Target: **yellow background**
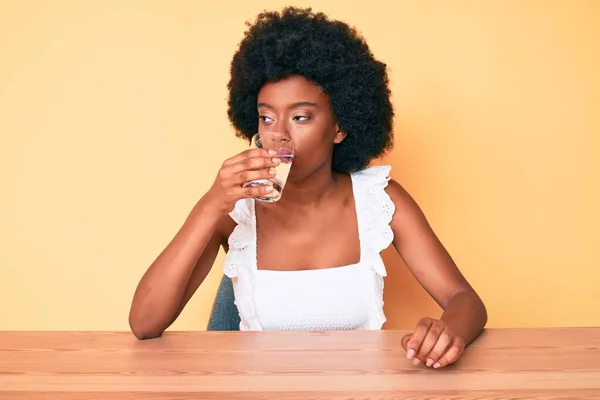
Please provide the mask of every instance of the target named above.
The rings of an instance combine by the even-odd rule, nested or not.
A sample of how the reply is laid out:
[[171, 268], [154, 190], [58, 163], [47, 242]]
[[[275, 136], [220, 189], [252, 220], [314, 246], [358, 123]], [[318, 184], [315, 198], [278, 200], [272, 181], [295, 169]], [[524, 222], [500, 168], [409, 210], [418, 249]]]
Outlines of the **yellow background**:
[[[195, 202], [208, 189], [221, 162], [247, 145], [234, 137], [225, 114], [229, 63], [248, 21], [264, 8], [282, 8], [284, 1], [36, 1], [2, 0], [0, 12], [0, 329], [33, 330], [125, 330], [132, 292], [142, 274], [179, 227]], [[396, 111], [396, 149], [385, 161], [393, 166], [392, 176], [405, 185], [421, 205], [437, 233], [489, 307], [489, 327], [600, 325], [600, 252], [600, 177], [600, 1], [442, 1], [360, 2], [351, 7], [344, 0], [318, 0], [319, 9], [359, 27], [374, 51], [389, 66]], [[392, 251], [384, 252], [389, 271], [385, 294], [388, 328], [411, 327], [419, 317], [440, 313]], [[221, 270], [222, 253], [209, 277], [172, 329], [204, 329]]]

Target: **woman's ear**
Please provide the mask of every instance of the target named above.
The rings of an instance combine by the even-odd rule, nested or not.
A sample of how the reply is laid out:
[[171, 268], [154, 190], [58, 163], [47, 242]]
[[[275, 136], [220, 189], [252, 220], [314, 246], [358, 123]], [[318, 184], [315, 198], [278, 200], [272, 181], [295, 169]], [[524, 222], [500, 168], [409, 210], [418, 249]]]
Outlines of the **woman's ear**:
[[336, 134], [334, 138], [334, 144], [338, 144], [340, 143], [346, 138], [347, 134], [339, 129], [339, 126], [336, 126], [336, 130], [337, 130]]

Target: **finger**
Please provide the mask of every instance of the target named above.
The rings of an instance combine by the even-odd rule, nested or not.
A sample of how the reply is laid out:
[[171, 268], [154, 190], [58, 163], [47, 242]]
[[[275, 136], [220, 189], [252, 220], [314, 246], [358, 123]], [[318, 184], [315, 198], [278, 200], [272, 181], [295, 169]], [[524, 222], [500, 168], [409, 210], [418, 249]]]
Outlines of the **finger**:
[[248, 157], [241, 160], [237, 163], [232, 165], [228, 168], [231, 173], [235, 174], [243, 171], [264, 169], [276, 166], [281, 162], [281, 158], [273, 157], [269, 156]]
[[246, 198], [261, 197], [273, 191], [273, 189], [271, 186], [261, 185], [261, 186], [241, 188], [236, 190], [237, 196], [239, 198]]
[[238, 163], [242, 160], [246, 158], [257, 157], [268, 157], [276, 154], [276, 152], [272, 150], [268, 150], [261, 148], [253, 148], [244, 151], [226, 160], [223, 165], [226, 166], [232, 165]]
[[407, 334], [403, 336], [401, 340], [401, 345], [406, 352], [408, 349], [408, 343], [410, 339], [412, 336], [412, 334]]
[[447, 331], [443, 331], [439, 336], [435, 344], [431, 350], [425, 357], [426, 366], [430, 367], [436, 363], [446, 352], [448, 348], [451, 344], [453, 340], [451, 335]]
[[261, 179], [273, 178], [276, 174], [276, 170], [273, 168], [269, 168], [267, 169], [253, 170], [247, 171], [243, 171], [237, 174], [233, 179], [234, 185], [239, 185], [248, 182]]
[[436, 344], [444, 328], [441, 324], [434, 322], [429, 329], [426, 336], [423, 340], [419, 349], [417, 352], [417, 358], [422, 361], [426, 361], [428, 355]]
[[[414, 357], [418, 353], [421, 346], [422, 342], [426, 336], [429, 329], [433, 323], [433, 321], [429, 319], [421, 319], [417, 325], [408, 343], [408, 347], [407, 356], [410, 359]], [[415, 365], [421, 361], [419, 359], [415, 359]]]
[[435, 368], [439, 368], [444, 367], [453, 363], [461, 356], [464, 351], [465, 346], [463, 341], [459, 338], [455, 338], [452, 343], [448, 349], [433, 366]]

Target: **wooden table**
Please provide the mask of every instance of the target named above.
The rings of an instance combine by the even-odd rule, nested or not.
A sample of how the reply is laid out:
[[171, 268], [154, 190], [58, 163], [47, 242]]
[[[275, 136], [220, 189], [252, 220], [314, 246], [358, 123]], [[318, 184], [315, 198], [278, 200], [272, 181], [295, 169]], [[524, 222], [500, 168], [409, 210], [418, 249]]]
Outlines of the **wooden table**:
[[365, 332], [263, 333], [218, 332], [168, 333], [158, 340], [138, 341], [129, 333], [88, 333], [0, 332], [0, 399], [96, 400], [105, 399], [278, 399], [446, 399], [462, 400], [477, 399], [600, 399], [600, 328], [517, 330], [487, 330], [469, 348], [456, 365], [437, 370], [413, 366], [399, 345], [404, 332], [390, 331]]

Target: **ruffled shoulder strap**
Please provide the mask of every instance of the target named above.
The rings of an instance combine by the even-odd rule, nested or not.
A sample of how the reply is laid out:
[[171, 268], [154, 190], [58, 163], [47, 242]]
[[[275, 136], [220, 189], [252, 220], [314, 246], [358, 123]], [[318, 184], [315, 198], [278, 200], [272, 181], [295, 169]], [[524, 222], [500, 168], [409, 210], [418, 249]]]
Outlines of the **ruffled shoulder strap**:
[[252, 218], [252, 210], [251, 206], [252, 206], [250, 198], [245, 198], [238, 200], [235, 204], [234, 209], [228, 214], [238, 225], [244, 223], [248, 223]]
[[234, 208], [229, 215], [237, 224], [228, 239], [229, 250], [226, 255], [223, 266], [224, 274], [231, 278], [237, 277], [240, 268], [252, 268], [256, 261], [254, 256], [255, 252], [255, 231], [256, 227], [254, 213], [254, 204], [253, 199], [248, 198], [237, 201]]
[[351, 174], [355, 199], [361, 249], [361, 258], [365, 261], [370, 263], [376, 272], [382, 276], [387, 275], [380, 253], [390, 245], [394, 237], [390, 224], [395, 210], [395, 205], [385, 190], [388, 184], [390, 177], [391, 166], [387, 165], [369, 167]]

